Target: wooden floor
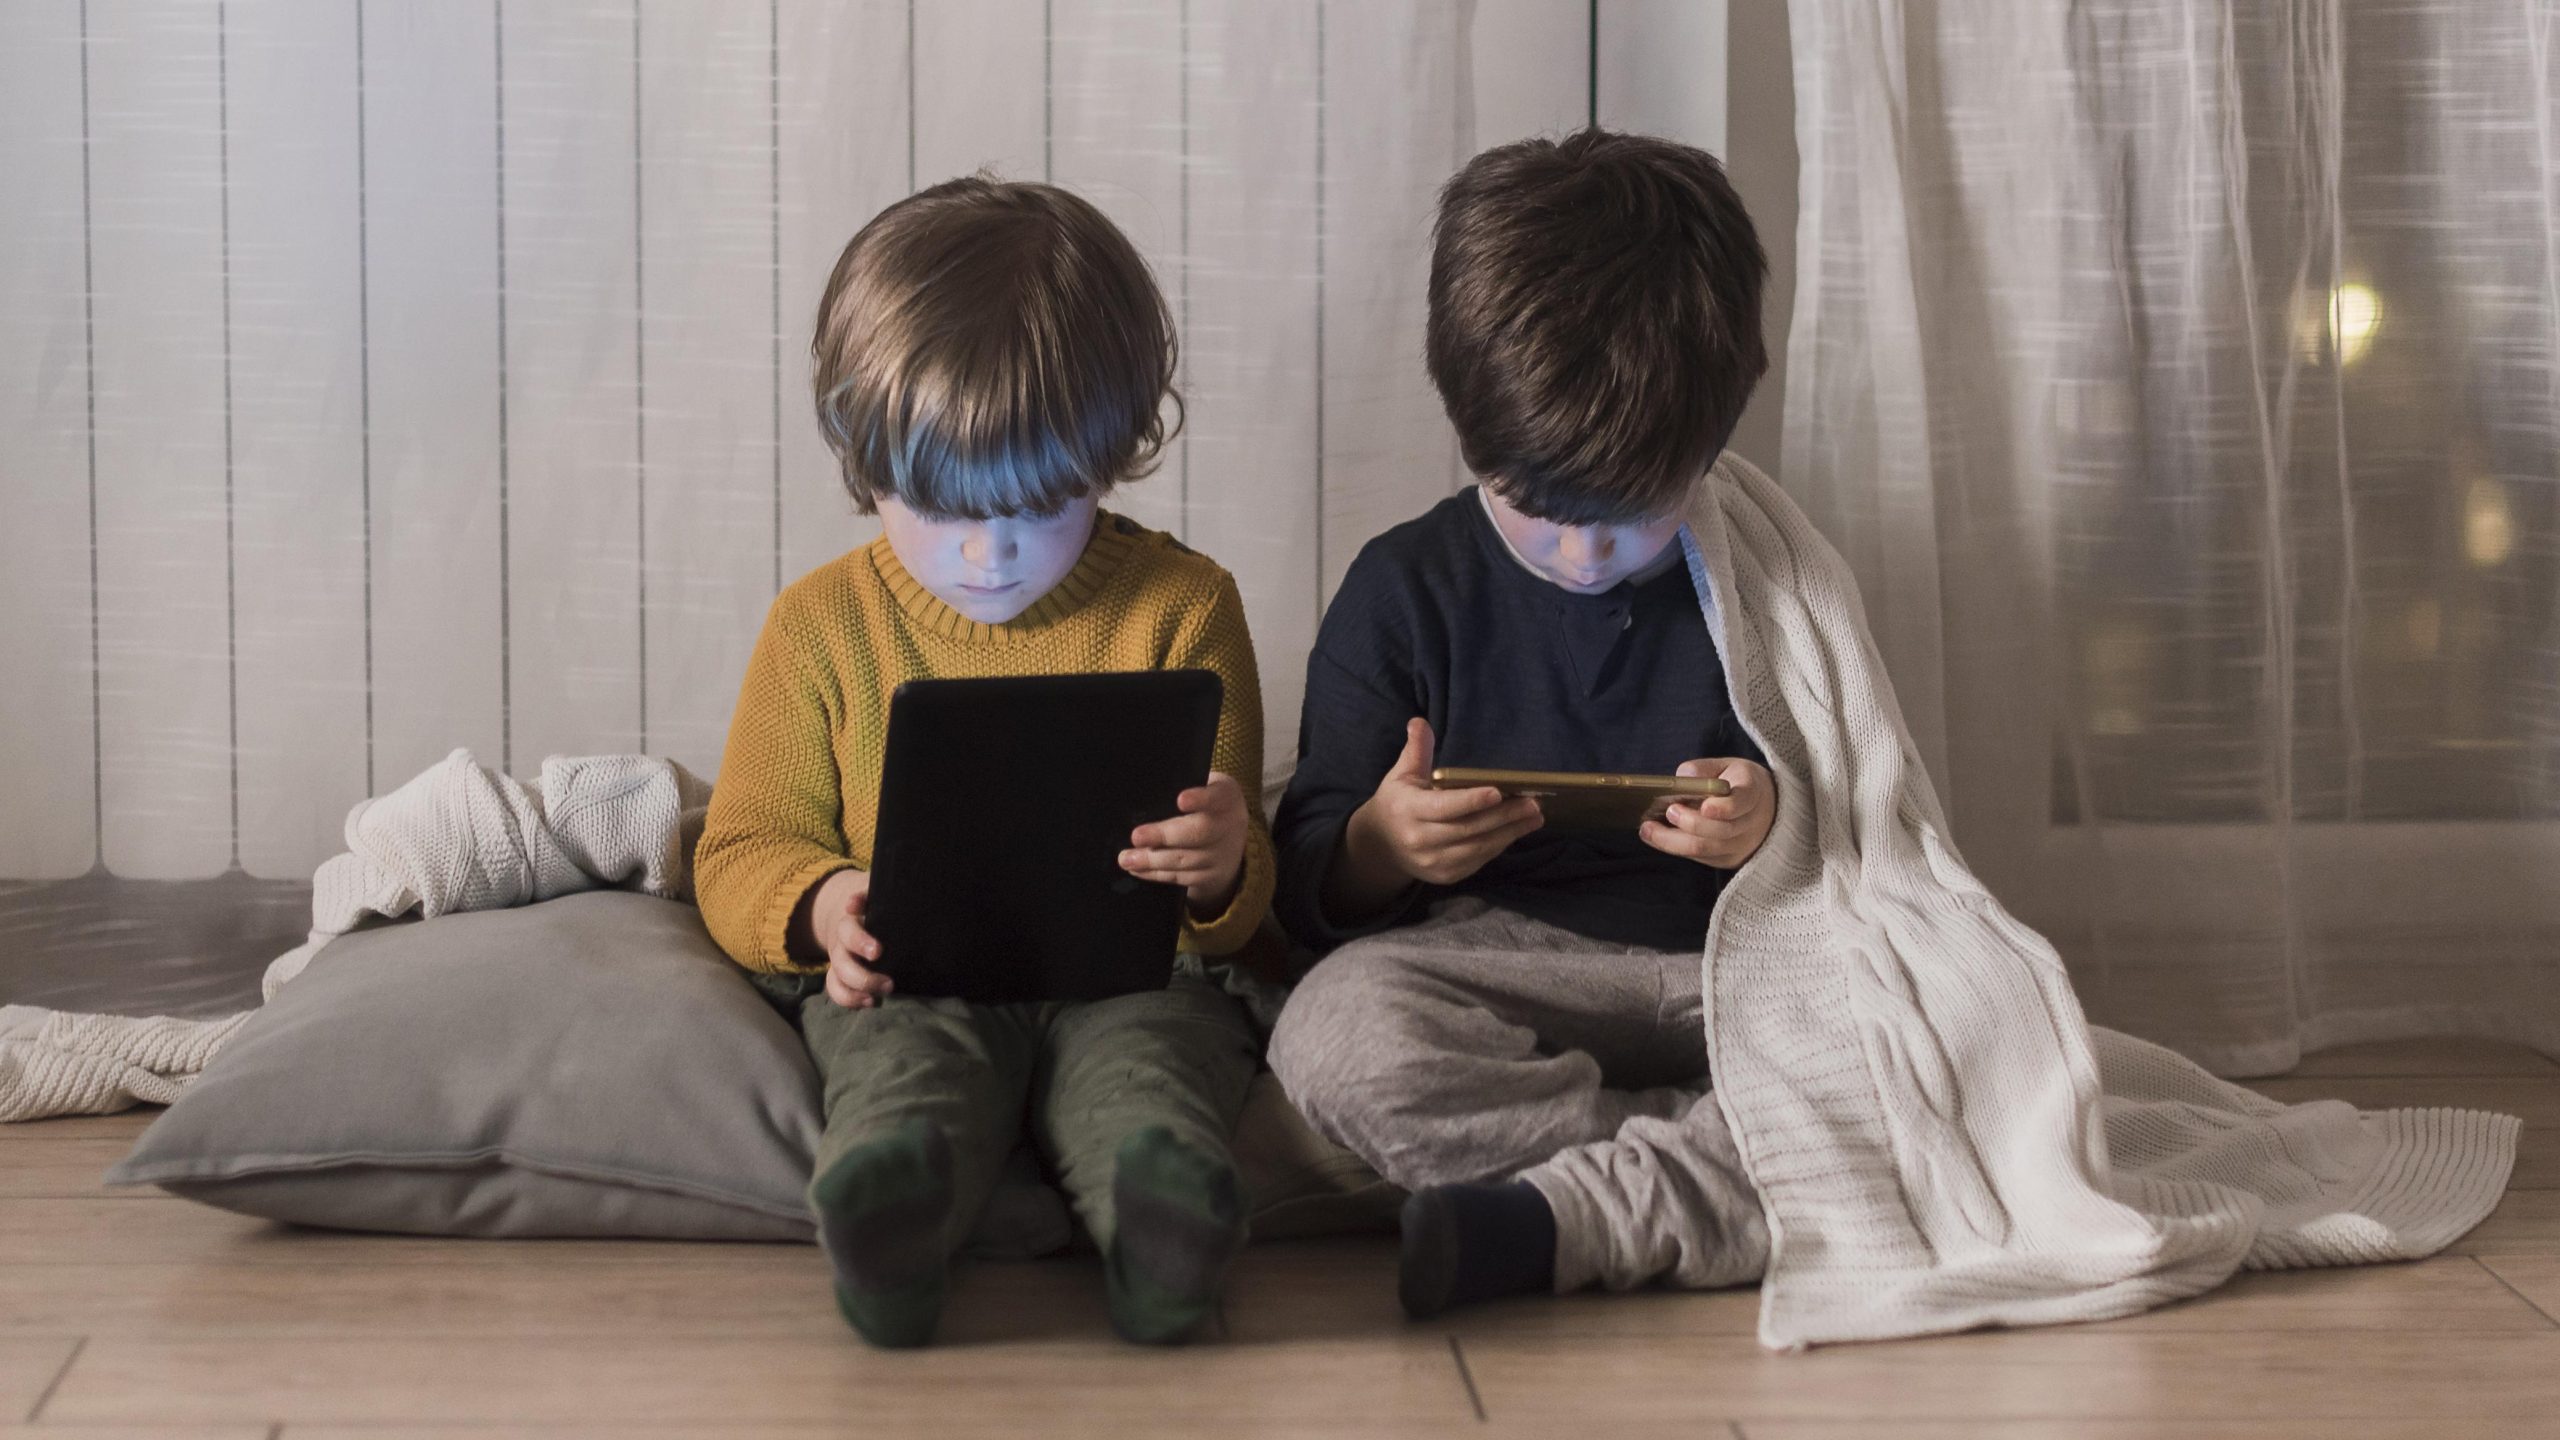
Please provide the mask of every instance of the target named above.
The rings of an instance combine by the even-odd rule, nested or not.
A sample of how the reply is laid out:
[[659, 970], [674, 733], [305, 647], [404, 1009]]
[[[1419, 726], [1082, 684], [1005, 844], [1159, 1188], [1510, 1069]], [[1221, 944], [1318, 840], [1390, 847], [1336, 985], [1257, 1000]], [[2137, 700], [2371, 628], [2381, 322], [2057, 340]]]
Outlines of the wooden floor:
[[985, 1435], [1579, 1434], [1594, 1440], [1673, 1435], [1785, 1440], [2016, 1440], [2031, 1436], [2410, 1440], [2560, 1432], [2560, 1066], [2516, 1049], [2431, 1042], [2337, 1051], [2261, 1088], [2281, 1097], [2498, 1108], [2526, 1120], [2516, 1187], [2493, 1218], [2443, 1256], [2417, 1265], [2243, 1278], [2204, 1299], [2117, 1323], [1767, 1355], [1754, 1344], [1751, 1292], [1519, 1301], [1417, 1326], [1399, 1317], [1386, 1241], [1272, 1245], [1250, 1251], [1233, 1286], [1225, 1340], [1176, 1353], [1137, 1351], [1109, 1338], [1090, 1261], [982, 1268], [964, 1274], [940, 1348], [891, 1356], [864, 1349], [833, 1314], [815, 1249], [604, 1242], [481, 1242], [376, 1238], [287, 1230], [167, 1198], [103, 1194], [94, 1183], [148, 1116], [0, 1127], [0, 1436], [469, 1440], [569, 1433], [685, 1440], [718, 1436]]

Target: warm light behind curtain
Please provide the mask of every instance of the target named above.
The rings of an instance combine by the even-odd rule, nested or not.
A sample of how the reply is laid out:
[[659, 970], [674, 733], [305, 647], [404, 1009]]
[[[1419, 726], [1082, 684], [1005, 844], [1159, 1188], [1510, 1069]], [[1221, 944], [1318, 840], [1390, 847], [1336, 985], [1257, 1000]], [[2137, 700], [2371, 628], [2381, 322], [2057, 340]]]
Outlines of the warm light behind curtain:
[[2281, 1069], [2316, 1045], [2424, 1031], [2513, 1037], [2560, 1054], [2560, 627], [2560, 436], [2559, 4], [2462, 0], [1795, 0], [1792, 9], [1803, 205], [1782, 472], [1858, 569], [1879, 641], [1972, 862], [2012, 906], [2057, 939], [2092, 1014], [2240, 1073]]
[[1322, 604], [1363, 541], [1465, 481], [1420, 360], [1428, 222], [1436, 186], [1479, 145], [1601, 122], [1722, 146], [1725, 8], [1719, 0], [474, 0], [9, 0], [0, 7], [0, 623], [0, 998], [44, 956], [97, 952], [182, 969], [198, 950], [291, 937], [300, 889], [355, 802], [461, 747], [524, 775], [547, 754], [647, 750], [714, 772], [747, 650], [777, 587], [863, 539], [808, 415], [806, 341], [827, 267], [864, 218], [917, 186], [980, 167], [1074, 186], [1106, 208], [1150, 258], [1181, 328], [1188, 427], [1160, 470], [1114, 503], [1217, 557], [1238, 576], [1261, 655], [1274, 766], [1293, 753], [1304, 659]]

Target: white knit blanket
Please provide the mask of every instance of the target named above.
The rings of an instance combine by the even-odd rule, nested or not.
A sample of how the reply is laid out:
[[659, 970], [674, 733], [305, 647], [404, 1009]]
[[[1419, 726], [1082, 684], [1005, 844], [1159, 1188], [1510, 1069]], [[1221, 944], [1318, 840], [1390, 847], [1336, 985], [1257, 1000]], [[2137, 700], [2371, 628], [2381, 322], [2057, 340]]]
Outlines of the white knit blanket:
[[138, 1104], [170, 1104], [248, 1017], [246, 1013], [211, 1019], [75, 1014], [22, 1005], [0, 1006], [0, 1123], [117, 1112]]
[[1728, 456], [1701, 489], [1690, 518], [1691, 561], [1739, 714], [1766, 751], [1781, 797], [1773, 833], [1720, 899], [1706, 944], [1704, 980], [1715, 1092], [1760, 1197], [1773, 1248], [1763, 1282], [1760, 1339], [1771, 1348], [2118, 1316], [2211, 1289], [2237, 1269], [2416, 1259], [2450, 1243], [2495, 1208], [2513, 1162], [2516, 1119], [2448, 1108], [2361, 1113], [2340, 1101], [2286, 1106], [2217, 1080], [2176, 1054], [2086, 1023], [2056, 952], [1987, 894], [1958, 855], [1874, 648], [1850, 572], [1787, 496], [1749, 463]]
[[[305, 943], [277, 958], [266, 970], [262, 991], [269, 1000], [329, 941], [371, 919], [513, 906], [607, 885], [690, 900], [689, 858], [708, 803], [710, 786], [673, 762], [632, 755], [546, 759], [537, 780], [527, 784], [478, 764], [468, 750], [458, 750], [389, 794], [357, 804], [345, 823], [347, 851], [322, 864], [314, 877], [313, 927]], [[244, 1014], [209, 1019], [64, 1014], [27, 1006], [0, 1007], [0, 1122], [119, 1111], [139, 1103], [170, 1103], [248, 1016]]]

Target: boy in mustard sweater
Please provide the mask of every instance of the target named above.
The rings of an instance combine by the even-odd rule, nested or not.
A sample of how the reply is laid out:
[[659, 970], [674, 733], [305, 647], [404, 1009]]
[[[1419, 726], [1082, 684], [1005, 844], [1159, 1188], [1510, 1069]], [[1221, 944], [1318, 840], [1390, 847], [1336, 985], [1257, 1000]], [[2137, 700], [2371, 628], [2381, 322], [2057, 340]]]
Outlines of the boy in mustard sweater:
[[[1054, 187], [969, 177], [925, 190], [881, 212], [847, 244], [822, 298], [813, 350], [818, 415], [857, 508], [880, 517], [883, 536], [805, 576], [778, 596], [750, 660], [694, 872], [709, 931], [796, 1018], [823, 1083], [825, 1122], [810, 1195], [844, 1315], [869, 1342], [887, 1347], [928, 1343], [941, 1313], [950, 1266], [1025, 1124], [1105, 1258], [1109, 1312], [1124, 1338], [1156, 1344], [1192, 1339], [1211, 1319], [1244, 1225], [1228, 1140], [1259, 1056], [1247, 1017], [1196, 961], [1239, 949], [1267, 914], [1275, 869], [1260, 806], [1261, 714], [1257, 672], [1237, 585], [1217, 564], [1098, 505], [1116, 483], [1148, 474], [1164, 443], [1176, 343], [1167, 307], [1131, 243], [1089, 203]], [[989, 1005], [899, 995], [896, 959], [864, 927], [888, 705], [903, 680], [1182, 668], [1210, 668], [1225, 687], [1212, 776], [1178, 798], [1179, 813], [1133, 830], [1119, 864], [1134, 877], [1184, 886], [1188, 900], [1178, 975], [1166, 990], [1085, 1003]], [[993, 814], [989, 826], [1038, 821]]]

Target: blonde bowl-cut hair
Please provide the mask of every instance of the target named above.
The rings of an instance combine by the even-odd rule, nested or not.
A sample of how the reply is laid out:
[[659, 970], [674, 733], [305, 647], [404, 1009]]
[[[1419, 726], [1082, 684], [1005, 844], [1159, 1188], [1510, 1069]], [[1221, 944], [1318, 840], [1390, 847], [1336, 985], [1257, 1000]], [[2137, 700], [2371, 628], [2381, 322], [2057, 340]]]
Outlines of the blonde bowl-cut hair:
[[852, 237], [835, 266], [819, 305], [812, 355], [817, 416], [857, 510], [870, 515], [885, 496], [930, 516], [972, 518], [1049, 513], [1152, 472], [1182, 419], [1175, 387], [1178, 342], [1170, 311], [1140, 254], [1112, 222], [1081, 196], [1047, 184], [1002, 181], [982, 173], [937, 184], [885, 208]]

